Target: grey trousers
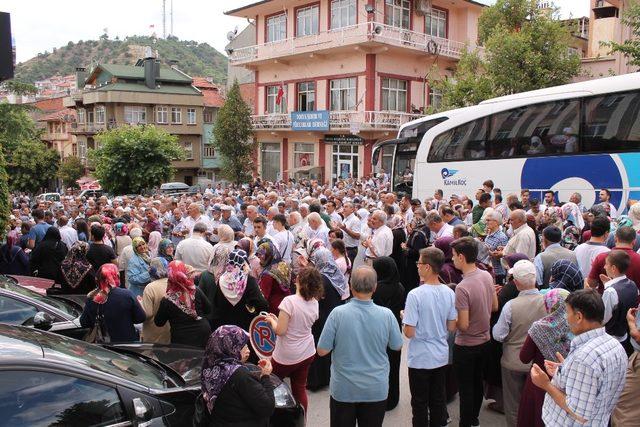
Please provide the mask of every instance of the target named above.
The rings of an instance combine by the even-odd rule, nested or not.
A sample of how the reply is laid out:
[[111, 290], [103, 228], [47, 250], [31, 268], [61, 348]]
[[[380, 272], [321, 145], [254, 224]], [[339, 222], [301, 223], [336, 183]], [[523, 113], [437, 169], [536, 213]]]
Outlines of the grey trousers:
[[509, 427], [517, 427], [518, 411], [522, 391], [529, 373], [527, 372], [509, 370], [504, 367], [501, 368], [502, 377], [503, 402], [507, 425]]

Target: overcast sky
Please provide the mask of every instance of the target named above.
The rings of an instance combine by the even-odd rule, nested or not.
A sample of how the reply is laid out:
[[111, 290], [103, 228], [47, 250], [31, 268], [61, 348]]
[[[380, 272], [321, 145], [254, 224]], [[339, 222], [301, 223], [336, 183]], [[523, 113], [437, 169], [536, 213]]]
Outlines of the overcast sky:
[[[55, 47], [61, 47], [72, 41], [97, 39], [106, 27], [110, 38], [117, 36], [122, 38], [128, 35], [149, 35], [155, 31], [158, 35], [162, 35], [162, 0], [111, 0], [104, 2], [91, 2], [76, 0], [51, 1], [37, 0], [3, 0], [0, 6], [0, 10], [11, 14], [12, 32], [16, 48], [17, 62], [23, 62], [41, 52], [50, 51]], [[208, 43], [223, 53], [226, 42], [226, 34], [237, 26], [241, 29], [247, 24], [245, 20], [224, 15], [224, 11], [255, 2], [257, 0], [174, 0], [173, 12], [174, 22], [174, 34], [181, 39], [194, 40]], [[574, 16], [588, 16], [589, 0], [556, 0], [556, 5], [560, 6], [563, 17]], [[169, 5], [172, 0], [167, 0], [167, 32], [169, 32]], [[494, 0], [478, 0], [489, 5]]]

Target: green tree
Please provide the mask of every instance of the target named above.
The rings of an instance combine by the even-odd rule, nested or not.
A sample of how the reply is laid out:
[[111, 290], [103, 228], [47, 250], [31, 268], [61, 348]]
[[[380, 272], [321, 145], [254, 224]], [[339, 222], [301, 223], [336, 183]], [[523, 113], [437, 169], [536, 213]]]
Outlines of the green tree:
[[77, 188], [79, 187], [76, 181], [82, 177], [84, 173], [84, 166], [79, 158], [75, 156], [70, 156], [65, 159], [61, 164], [58, 172], [58, 176], [62, 181], [65, 188]]
[[225, 103], [218, 113], [214, 130], [214, 144], [221, 156], [223, 164], [222, 171], [223, 176], [230, 181], [239, 184], [248, 182], [251, 178], [251, 173], [254, 167], [252, 156], [255, 146], [253, 142], [252, 128], [250, 119], [251, 111], [249, 107], [241, 97], [239, 83], [235, 81], [227, 96]]
[[444, 110], [466, 106], [475, 105], [482, 101], [491, 97], [494, 92], [494, 88], [493, 84], [485, 71], [483, 62], [476, 51], [471, 52], [465, 51], [462, 55], [457, 67], [455, 79], [438, 79], [434, 84], [434, 88], [439, 89], [443, 94], [442, 102], [439, 109]]
[[622, 43], [618, 43], [611, 41], [603, 44], [610, 47], [612, 53], [621, 52], [628, 60], [629, 65], [640, 66], [640, 3], [636, 1], [630, 4], [627, 10], [624, 12], [622, 22], [631, 28], [633, 36]]
[[13, 151], [8, 156], [8, 160], [7, 171], [9, 175], [9, 188], [13, 191], [22, 191], [30, 193], [35, 193], [44, 188], [48, 188], [51, 181], [56, 178], [60, 160], [57, 151], [48, 148], [41, 142], [36, 140], [34, 141], [26, 140], [28, 141], [21, 141]]
[[171, 178], [175, 171], [170, 162], [184, 158], [184, 151], [178, 143], [177, 137], [151, 125], [144, 126], [124, 126], [103, 132], [95, 136], [100, 148], [89, 151], [89, 157], [95, 166], [95, 175], [100, 181], [103, 188], [110, 192], [118, 194], [137, 193], [157, 186]]

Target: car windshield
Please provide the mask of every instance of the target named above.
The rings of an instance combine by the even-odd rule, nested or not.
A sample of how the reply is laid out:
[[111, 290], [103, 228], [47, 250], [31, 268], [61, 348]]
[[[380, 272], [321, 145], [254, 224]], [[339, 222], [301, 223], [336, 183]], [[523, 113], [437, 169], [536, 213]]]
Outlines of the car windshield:
[[73, 318], [77, 318], [81, 315], [81, 311], [78, 310], [76, 306], [69, 302], [52, 298], [44, 295], [42, 295], [27, 288], [20, 286], [16, 280], [8, 276], [0, 275], [0, 288], [19, 294], [26, 296], [34, 300], [48, 305], [65, 313]]

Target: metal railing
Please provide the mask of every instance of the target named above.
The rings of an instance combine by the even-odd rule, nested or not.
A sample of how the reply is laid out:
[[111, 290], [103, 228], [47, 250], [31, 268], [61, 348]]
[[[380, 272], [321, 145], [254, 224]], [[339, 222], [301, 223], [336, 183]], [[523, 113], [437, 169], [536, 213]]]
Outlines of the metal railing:
[[[417, 114], [401, 112], [385, 111], [331, 111], [329, 121], [330, 129], [350, 129], [354, 126], [358, 126], [359, 130], [394, 130], [403, 124], [424, 116], [421, 114]], [[252, 116], [252, 123], [254, 130], [287, 130], [291, 128], [291, 121], [290, 114], [266, 114]]]
[[421, 51], [431, 54], [437, 54], [458, 59], [467, 47], [472, 50], [477, 47], [461, 42], [433, 36], [376, 22], [364, 22], [356, 25], [324, 31], [314, 35], [294, 37], [272, 42], [234, 49], [228, 56], [231, 63], [237, 65], [244, 63], [281, 58], [295, 54], [312, 53], [335, 47], [368, 42], [377, 42]]

